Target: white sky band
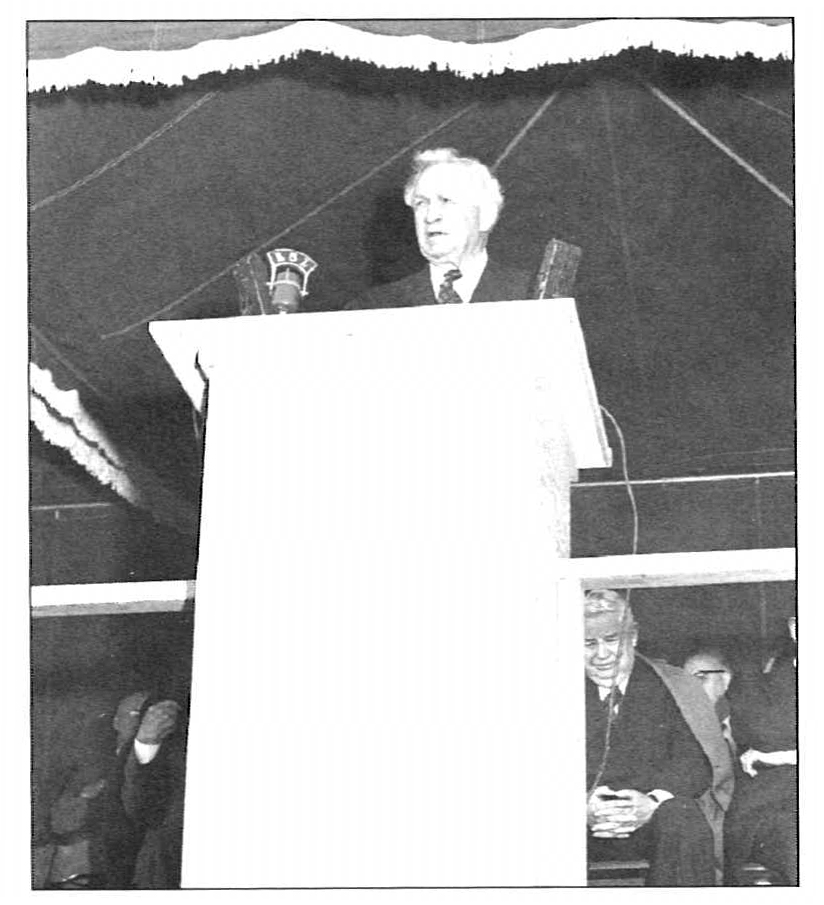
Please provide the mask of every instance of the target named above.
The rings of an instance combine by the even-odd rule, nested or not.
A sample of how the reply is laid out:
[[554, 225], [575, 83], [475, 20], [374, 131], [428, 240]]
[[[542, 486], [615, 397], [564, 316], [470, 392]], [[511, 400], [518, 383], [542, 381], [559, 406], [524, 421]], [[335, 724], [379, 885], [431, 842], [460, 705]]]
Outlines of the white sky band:
[[792, 24], [770, 25], [754, 21], [706, 22], [671, 19], [605, 19], [565, 28], [540, 28], [503, 41], [484, 43], [451, 42], [422, 35], [399, 36], [375, 34], [330, 21], [299, 21], [271, 32], [228, 40], [208, 40], [188, 48], [163, 51], [126, 51], [95, 47], [58, 59], [28, 61], [28, 90], [65, 89], [91, 81], [106, 85], [138, 83], [177, 85], [210, 72], [258, 66], [293, 57], [306, 49], [393, 68], [402, 67], [426, 71], [432, 62], [438, 67], [466, 77], [532, 69], [543, 65], [573, 62], [617, 53], [626, 48], [647, 46], [675, 53], [733, 58], [748, 52], [761, 59], [793, 58]]

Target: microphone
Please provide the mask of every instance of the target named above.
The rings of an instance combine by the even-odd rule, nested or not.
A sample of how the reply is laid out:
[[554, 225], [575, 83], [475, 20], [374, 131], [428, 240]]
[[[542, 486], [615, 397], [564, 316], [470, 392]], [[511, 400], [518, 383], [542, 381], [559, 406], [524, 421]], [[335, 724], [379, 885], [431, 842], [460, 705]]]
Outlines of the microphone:
[[253, 252], [240, 261], [232, 270], [240, 296], [240, 315], [295, 313], [299, 310], [301, 301], [308, 294], [307, 285], [309, 275], [317, 268], [317, 263], [306, 254], [292, 249], [280, 248], [269, 251], [266, 256], [270, 266], [270, 274], [267, 280], [266, 267], [260, 255]]
[[309, 274], [316, 269], [317, 263], [304, 253], [290, 249], [282, 248], [273, 250], [267, 253], [271, 269], [271, 278], [268, 284], [271, 294], [271, 303], [275, 313], [293, 313], [298, 310], [301, 299], [308, 294], [306, 287]]

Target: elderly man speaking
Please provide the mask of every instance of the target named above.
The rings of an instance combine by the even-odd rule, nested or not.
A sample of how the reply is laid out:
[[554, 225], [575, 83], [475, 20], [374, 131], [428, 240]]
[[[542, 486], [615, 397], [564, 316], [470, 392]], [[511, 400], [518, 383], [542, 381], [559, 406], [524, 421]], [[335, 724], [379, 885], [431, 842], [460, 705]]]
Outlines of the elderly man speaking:
[[586, 727], [588, 856], [591, 861], [649, 859], [648, 886], [713, 886], [719, 878], [720, 826], [731, 792], [731, 761], [715, 715], [699, 683], [681, 670], [635, 653], [638, 630], [626, 598], [613, 591], [588, 591], [584, 604], [585, 625]]
[[453, 148], [425, 150], [415, 155], [412, 172], [404, 191], [404, 201], [413, 211], [418, 247], [429, 266], [406, 278], [374, 289], [366, 297], [351, 303], [350, 308], [377, 308], [522, 299], [529, 297], [530, 277], [526, 272], [502, 266], [488, 257], [486, 246], [489, 235], [496, 223], [503, 204], [503, 194], [499, 182], [487, 167], [476, 159], [460, 156]]

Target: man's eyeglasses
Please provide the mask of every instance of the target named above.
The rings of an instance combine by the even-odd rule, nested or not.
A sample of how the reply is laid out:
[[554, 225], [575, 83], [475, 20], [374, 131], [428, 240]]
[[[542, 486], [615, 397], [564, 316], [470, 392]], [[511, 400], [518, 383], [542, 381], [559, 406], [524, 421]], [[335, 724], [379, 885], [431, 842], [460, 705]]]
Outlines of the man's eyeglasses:
[[697, 678], [701, 679], [707, 676], [715, 674], [728, 674], [730, 670], [724, 669], [709, 669], [707, 670], [702, 670], [696, 671], [693, 675]]

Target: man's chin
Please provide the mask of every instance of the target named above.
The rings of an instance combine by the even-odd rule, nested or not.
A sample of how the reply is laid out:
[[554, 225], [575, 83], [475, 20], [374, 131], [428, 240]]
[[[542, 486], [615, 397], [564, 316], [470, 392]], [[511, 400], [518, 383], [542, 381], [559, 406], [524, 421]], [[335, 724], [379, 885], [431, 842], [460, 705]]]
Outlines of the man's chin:
[[450, 262], [455, 260], [457, 256], [454, 249], [445, 247], [436, 243], [434, 244], [428, 244], [419, 246], [421, 254], [431, 263], [440, 264]]
[[437, 255], [430, 252], [426, 253], [422, 252], [424, 258], [431, 264], [440, 265], [444, 265], [451, 262], [451, 257], [444, 255]]
[[617, 675], [615, 672], [608, 675], [600, 674], [588, 674], [588, 676], [593, 683], [600, 687], [609, 689], [613, 685], [616, 683]]

